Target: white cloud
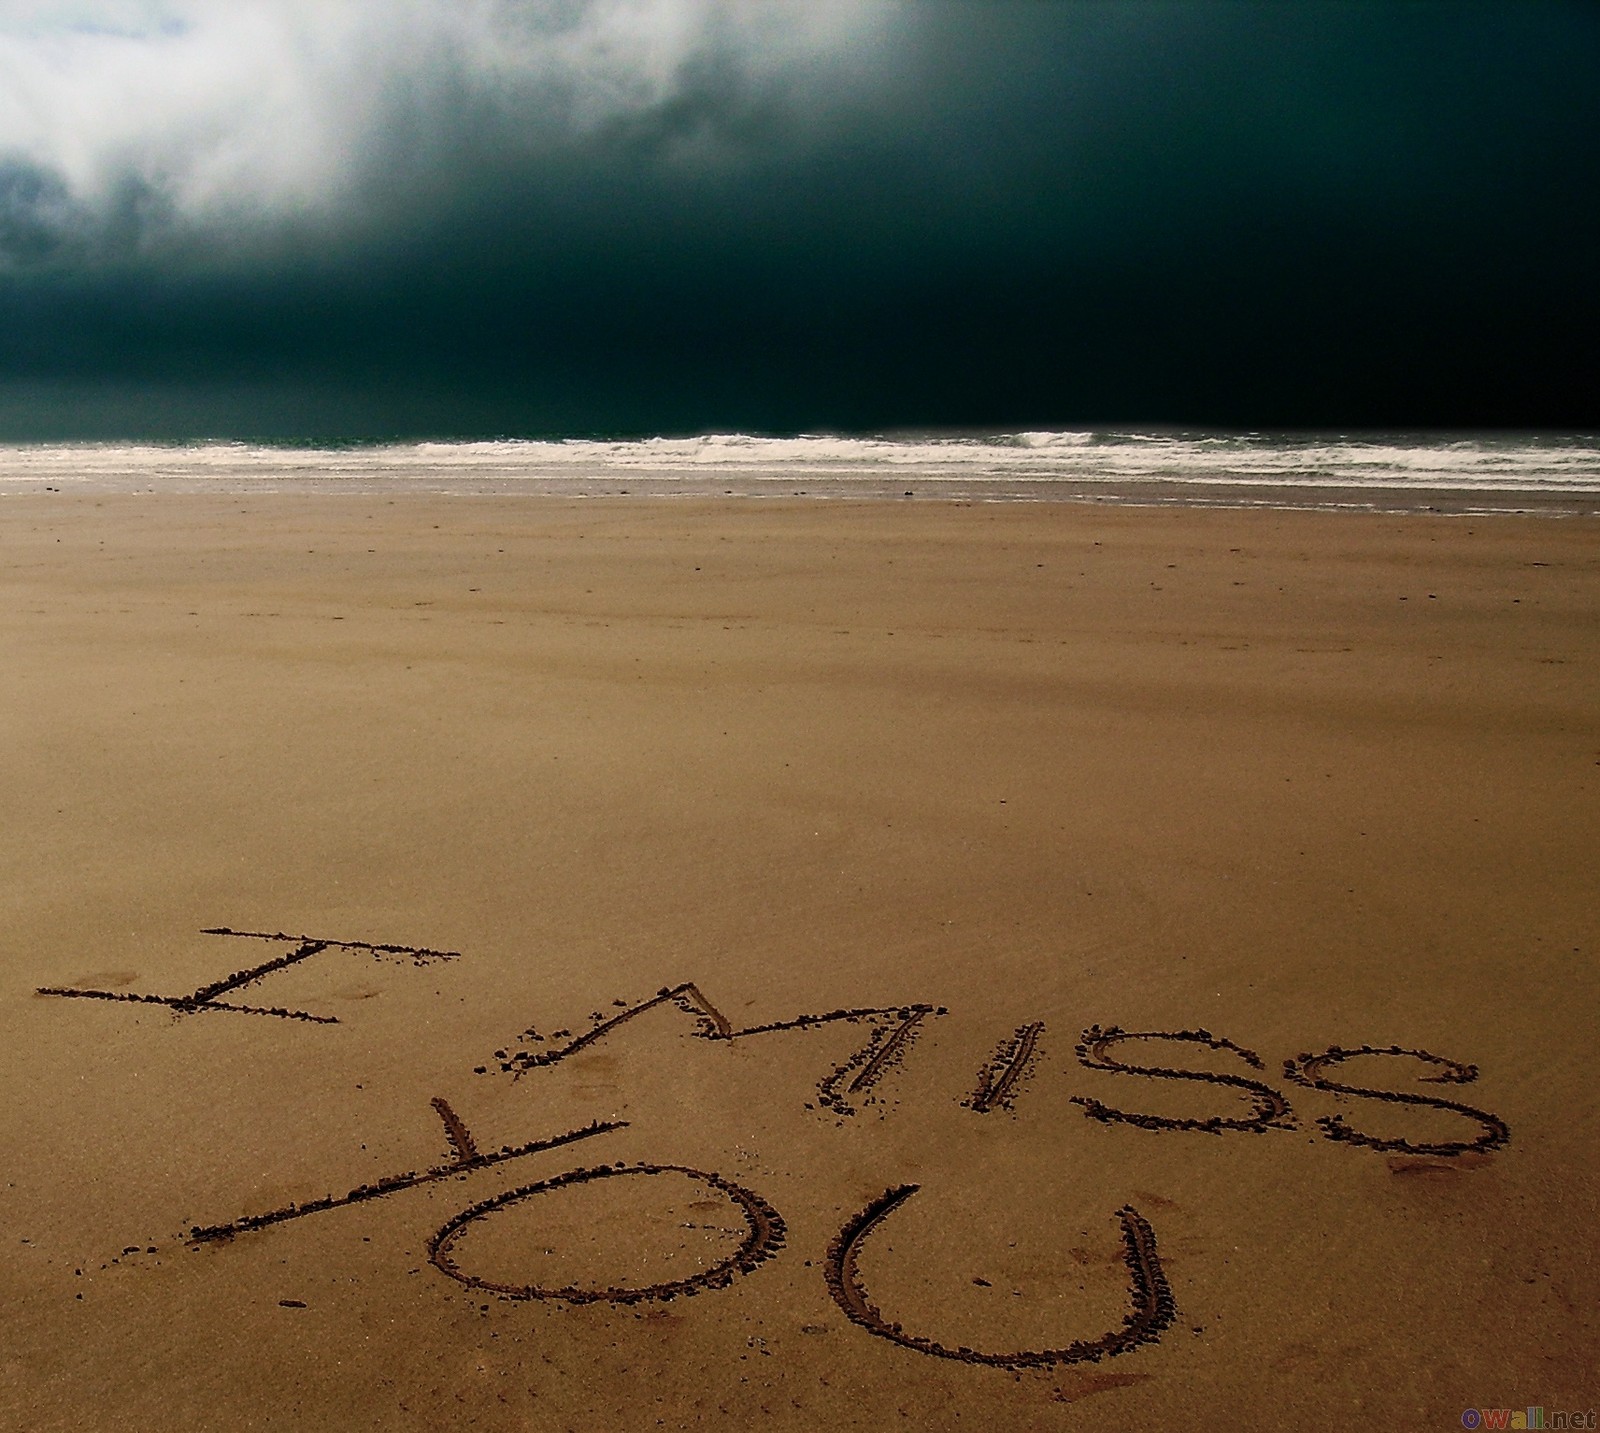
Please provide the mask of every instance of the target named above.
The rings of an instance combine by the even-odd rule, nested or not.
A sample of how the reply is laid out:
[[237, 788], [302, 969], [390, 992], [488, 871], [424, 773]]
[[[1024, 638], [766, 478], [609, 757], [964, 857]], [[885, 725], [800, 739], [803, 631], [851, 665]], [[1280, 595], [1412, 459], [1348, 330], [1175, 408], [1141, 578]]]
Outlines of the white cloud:
[[887, 0], [394, 0], [0, 0], [0, 252], [20, 253], [23, 231], [48, 250], [50, 242], [104, 242], [121, 214], [127, 242], [129, 213], [158, 214], [189, 233], [247, 221], [334, 221], [387, 169], [390, 183], [405, 183], [405, 168], [446, 160], [463, 124], [492, 125], [495, 143], [529, 150], [622, 118], [644, 116], [672, 102], [696, 62], [711, 57], [756, 89], [864, 56], [896, 5]]

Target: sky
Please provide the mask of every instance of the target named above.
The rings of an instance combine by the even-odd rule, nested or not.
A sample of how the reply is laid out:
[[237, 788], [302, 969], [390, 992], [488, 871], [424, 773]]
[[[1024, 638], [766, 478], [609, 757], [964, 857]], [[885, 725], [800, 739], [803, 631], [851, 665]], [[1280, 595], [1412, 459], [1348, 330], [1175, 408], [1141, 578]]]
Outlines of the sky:
[[1351, 430], [1600, 429], [1600, 6], [1589, 0], [216, 0], [0, 0], [0, 441], [84, 438], [368, 438], [1141, 427]]

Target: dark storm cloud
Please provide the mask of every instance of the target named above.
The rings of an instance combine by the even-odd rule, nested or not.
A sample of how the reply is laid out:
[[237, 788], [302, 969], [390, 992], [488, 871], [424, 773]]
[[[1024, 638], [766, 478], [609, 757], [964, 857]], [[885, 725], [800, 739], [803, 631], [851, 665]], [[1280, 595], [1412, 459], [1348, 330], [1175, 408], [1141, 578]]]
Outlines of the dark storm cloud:
[[159, 25], [182, 50], [186, 103], [139, 90], [116, 116], [80, 98], [0, 163], [0, 429], [292, 434], [1212, 423], [1257, 426], [1600, 424], [1593, 255], [1600, 250], [1600, 14], [1578, 3], [984, 3], [786, 8], [700, 4], [434, 5], [417, 3], [350, 7], [339, 24], [297, 29], [296, 6], [263, 4], [210, 32], [207, 10], [128, 6], [124, 29]]

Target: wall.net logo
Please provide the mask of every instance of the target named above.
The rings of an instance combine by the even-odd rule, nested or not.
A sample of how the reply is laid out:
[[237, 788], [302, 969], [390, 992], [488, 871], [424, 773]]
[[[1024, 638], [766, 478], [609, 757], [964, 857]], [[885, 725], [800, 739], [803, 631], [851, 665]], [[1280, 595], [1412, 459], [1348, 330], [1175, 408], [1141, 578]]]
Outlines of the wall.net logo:
[[1546, 1411], [1542, 1405], [1523, 1409], [1493, 1408], [1467, 1408], [1461, 1414], [1461, 1426], [1469, 1430], [1508, 1429], [1529, 1430], [1594, 1430], [1598, 1427], [1596, 1410], [1578, 1411]]

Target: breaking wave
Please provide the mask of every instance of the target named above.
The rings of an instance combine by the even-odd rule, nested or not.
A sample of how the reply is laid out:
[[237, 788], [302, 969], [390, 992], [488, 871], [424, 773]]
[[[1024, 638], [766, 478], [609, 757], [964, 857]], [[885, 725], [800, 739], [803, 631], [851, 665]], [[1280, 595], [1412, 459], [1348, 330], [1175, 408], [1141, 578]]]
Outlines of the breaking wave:
[[1352, 437], [1033, 431], [979, 436], [769, 437], [739, 434], [618, 440], [509, 440], [293, 447], [226, 443], [179, 445], [78, 444], [0, 446], [0, 481], [132, 491], [147, 489], [213, 491], [412, 489], [444, 493], [549, 492], [582, 495], [804, 494], [811, 496], [927, 495], [981, 499], [1102, 498], [1216, 501], [1204, 491], [1230, 489], [1241, 498], [1270, 489], [1276, 500], [1324, 505], [1336, 489], [1362, 507], [1387, 494], [1413, 506], [1427, 496], [1600, 495], [1600, 439], [1590, 436]]

